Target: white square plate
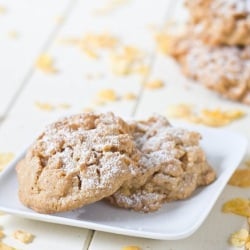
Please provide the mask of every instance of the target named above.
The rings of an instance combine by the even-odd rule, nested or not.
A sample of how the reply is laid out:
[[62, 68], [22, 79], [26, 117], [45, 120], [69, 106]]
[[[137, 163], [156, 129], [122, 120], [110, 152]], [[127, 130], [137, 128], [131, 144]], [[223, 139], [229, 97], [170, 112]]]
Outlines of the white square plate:
[[195, 126], [184, 126], [187, 128], [199, 131], [203, 137], [201, 144], [207, 155], [209, 161], [216, 171], [217, 175], [217, 179], [213, 183], [206, 187], [199, 188], [189, 199], [165, 204], [159, 211], [152, 213], [144, 214], [114, 207], [104, 201], [100, 201], [95, 203], [73, 211], [65, 213], [60, 213], [51, 215], [39, 214], [27, 208], [21, 204], [18, 198], [18, 188], [17, 179], [15, 171], [15, 164], [24, 154], [20, 155], [0, 176], [0, 210], [9, 213], [36, 220], [97, 230], [127, 235], [156, 239], [174, 240], [184, 238], [189, 236], [197, 230], [209, 213], [228, 180], [241, 161], [245, 153], [247, 146], [247, 140], [242, 136], [223, 129], [212, 129]]

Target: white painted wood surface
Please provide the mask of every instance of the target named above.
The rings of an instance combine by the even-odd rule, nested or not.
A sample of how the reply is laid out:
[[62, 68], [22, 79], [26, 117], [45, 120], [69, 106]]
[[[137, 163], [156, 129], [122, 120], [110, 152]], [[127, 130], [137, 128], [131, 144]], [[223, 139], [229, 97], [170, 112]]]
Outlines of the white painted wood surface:
[[[97, 10], [103, 9], [111, 0], [56, 0], [52, 1], [42, 0], [1, 0], [0, 5], [6, 7], [6, 12], [0, 15], [0, 119], [0, 152], [12, 152], [16, 155], [31, 142], [45, 125], [59, 117], [69, 114], [80, 112], [85, 108], [92, 107], [93, 100], [97, 92], [102, 89], [114, 89], [120, 96], [130, 91], [139, 97], [131, 101], [118, 101], [102, 106], [95, 106], [94, 109], [102, 111], [111, 110], [120, 115], [129, 116], [134, 114], [139, 117], [150, 115], [154, 112], [165, 114], [168, 105], [182, 102], [193, 103], [202, 107], [240, 108], [246, 111], [248, 115], [243, 119], [235, 122], [228, 127], [245, 135], [250, 139], [250, 114], [249, 107], [223, 100], [199, 86], [191, 84], [183, 77], [174, 61], [156, 52], [154, 39], [149, 27], [153, 25], [160, 26], [174, 13], [174, 6], [178, 1], [164, 0], [133, 0], [121, 1], [117, 6], [107, 13], [96, 15]], [[122, 236], [59, 225], [37, 222], [8, 215], [0, 216], [0, 223], [7, 235], [2, 241], [20, 249], [69, 249], [84, 250], [121, 249], [125, 246], [132, 245], [140, 246], [144, 250], [156, 250], [230, 249], [227, 240], [230, 234], [241, 227], [244, 222], [242, 218], [236, 216], [221, 214], [220, 209], [224, 201], [237, 196], [247, 196], [248, 190], [226, 187], [208, 218], [199, 230], [188, 239], [176, 241], [160, 241]], [[95, 60], [89, 58], [76, 47], [60, 44], [59, 40], [75, 37], [79, 38], [89, 33], [99, 33], [105, 31], [116, 36], [125, 44], [136, 46], [146, 52], [148, 64], [152, 65], [148, 75], [142, 75], [134, 74], [126, 76], [116, 76], [111, 73], [105, 54], [101, 59]], [[35, 68], [34, 63], [41, 53], [48, 53], [55, 61], [55, 66], [59, 71], [55, 74], [47, 74]], [[36, 238], [33, 243], [26, 245], [18, 243], [11, 238], [11, 232], [17, 229], [24, 229], [35, 234]], [[151, 90], [143, 89], [143, 82], [161, 78], [165, 83], [165, 88], [157, 90]], [[70, 104], [68, 109], [57, 108], [52, 111], [40, 110], [35, 106], [35, 102], [49, 103], [53, 105]], [[90, 80], [85, 75], [101, 73], [102, 77]], [[177, 15], [181, 16], [182, 10], [177, 7]]]

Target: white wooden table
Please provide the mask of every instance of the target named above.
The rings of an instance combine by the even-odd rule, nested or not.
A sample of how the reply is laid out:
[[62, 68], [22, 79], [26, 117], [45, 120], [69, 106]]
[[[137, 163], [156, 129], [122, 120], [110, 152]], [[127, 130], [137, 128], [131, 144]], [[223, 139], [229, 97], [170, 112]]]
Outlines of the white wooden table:
[[[172, 15], [181, 16], [183, 12], [178, 1], [164, 0], [141, 0], [113, 1], [112, 8], [106, 9], [112, 1], [106, 0], [0, 0], [0, 9], [6, 9], [0, 12], [0, 152], [12, 152], [16, 154], [35, 138], [44, 125], [60, 116], [80, 112], [92, 105], [93, 99], [97, 92], [102, 89], [113, 89], [120, 95], [131, 91], [138, 97], [134, 100], [122, 100], [102, 106], [96, 106], [94, 110], [103, 111], [110, 110], [125, 116], [145, 116], [156, 112], [165, 114], [168, 105], [183, 102], [191, 103], [203, 107], [240, 108], [247, 113], [246, 117], [231, 124], [230, 128], [245, 135], [250, 139], [250, 114], [249, 107], [223, 100], [206, 90], [196, 85], [190, 85], [187, 91], [186, 85], [190, 83], [181, 74], [175, 62], [157, 52], [151, 26], [162, 26]], [[118, 250], [125, 246], [132, 245], [140, 246], [144, 250], [158, 250], [231, 249], [227, 241], [230, 234], [240, 229], [246, 221], [240, 217], [221, 213], [221, 206], [226, 200], [239, 196], [247, 197], [249, 190], [227, 186], [206, 221], [196, 233], [187, 239], [175, 241], [160, 241], [122, 236], [59, 225], [37, 222], [8, 215], [0, 216], [0, 224], [6, 235], [3, 242], [19, 249], [42, 249], [101, 250], [105, 249]], [[106, 57], [97, 60], [91, 59], [74, 46], [62, 45], [59, 40], [75, 37], [79, 38], [89, 33], [99, 33], [106, 31], [116, 36], [125, 44], [133, 45], [145, 51], [150, 69], [147, 75], [133, 74], [126, 76], [117, 76], [112, 73], [107, 65]], [[54, 74], [47, 74], [33, 66], [40, 55], [45, 53], [51, 55], [58, 73]], [[36, 236], [34, 241], [30, 244], [25, 245], [16, 241], [11, 237], [11, 232], [17, 229], [22, 229], [32, 233]], [[39, 110], [35, 105], [36, 102], [55, 104], [70, 104], [68, 109], [56, 108], [52, 111]], [[157, 79], [164, 80], [165, 87], [160, 89], [152, 90], [145, 89], [143, 83]], [[103, 75], [94, 79], [89, 79], [88, 74]]]

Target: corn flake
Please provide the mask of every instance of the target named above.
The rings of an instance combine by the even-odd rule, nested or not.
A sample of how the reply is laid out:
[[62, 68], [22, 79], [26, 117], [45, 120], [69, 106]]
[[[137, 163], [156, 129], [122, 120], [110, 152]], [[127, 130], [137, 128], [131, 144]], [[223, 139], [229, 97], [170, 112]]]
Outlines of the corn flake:
[[104, 102], [110, 102], [110, 101], [112, 102], [117, 100], [117, 96], [114, 90], [110, 89], [102, 89], [104, 90], [100, 90], [97, 94], [97, 99]]
[[245, 168], [243, 169], [237, 169], [234, 173], [230, 179], [228, 183], [229, 184], [233, 186], [241, 187], [245, 188], [246, 187], [250, 187], [250, 170], [249, 168]]
[[123, 247], [122, 250], [141, 250], [141, 248], [137, 246], [125, 246], [127, 247]]
[[5, 152], [7, 153], [0, 153], [0, 171], [2, 171], [6, 165], [8, 165], [9, 162], [14, 158], [14, 154], [10, 152]]
[[144, 85], [146, 87], [144, 88], [151, 89], [158, 89], [164, 87], [164, 82], [161, 80], [155, 80], [148, 82]]
[[18, 230], [14, 232], [13, 232], [12, 236], [17, 240], [23, 243], [27, 244], [32, 242], [34, 238], [34, 234], [33, 236], [32, 234], [22, 230]]
[[227, 213], [231, 213], [246, 217], [250, 217], [250, 202], [248, 199], [240, 198], [237, 198], [230, 200], [223, 204], [222, 208], [222, 212]]
[[136, 95], [134, 93], [128, 92], [129, 93], [125, 93], [122, 97], [123, 100], [135, 100], [136, 99]]
[[54, 66], [54, 61], [52, 57], [50, 55], [46, 54], [41, 54], [38, 58], [36, 62], [36, 67], [46, 73], [56, 73], [57, 71], [57, 70]]
[[232, 245], [236, 247], [241, 247], [245, 245], [249, 239], [249, 234], [248, 230], [244, 229], [242, 229], [238, 231], [231, 235], [230, 240], [231, 245]]

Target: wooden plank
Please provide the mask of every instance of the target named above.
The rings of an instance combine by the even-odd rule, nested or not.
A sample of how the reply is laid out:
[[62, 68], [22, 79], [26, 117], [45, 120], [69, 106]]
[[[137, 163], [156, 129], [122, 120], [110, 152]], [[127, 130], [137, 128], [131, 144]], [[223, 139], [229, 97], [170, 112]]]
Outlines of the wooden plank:
[[[148, 25], [156, 23], [164, 19], [166, 1], [159, 1], [158, 6], [152, 1], [134, 1], [130, 1], [126, 4], [110, 14], [101, 16], [93, 14], [96, 10], [102, 6], [99, 1], [79, 1], [54, 42], [46, 52], [55, 59], [55, 67], [57, 67], [59, 72], [53, 75], [46, 74], [36, 69], [27, 86], [23, 91], [22, 95], [17, 101], [10, 115], [16, 115], [21, 114], [24, 116], [46, 116], [45, 112], [38, 111], [34, 105], [36, 101], [52, 103], [56, 104], [61, 103], [67, 103], [71, 106], [67, 111], [55, 110], [53, 113], [55, 117], [66, 114], [80, 112], [86, 107], [92, 107], [93, 100], [100, 89], [114, 89], [120, 97], [127, 92], [132, 92], [137, 95], [139, 94], [142, 82], [145, 76], [137, 74], [130, 74], [127, 76], [116, 76], [111, 72], [108, 60], [108, 53], [104, 52], [104, 56], [97, 60], [90, 59], [79, 49], [73, 46], [64, 46], [57, 41], [61, 39], [75, 37], [79, 38], [90, 33], [99, 34], [106, 31], [115, 36], [120, 40], [122, 45], [132, 45], [143, 50], [147, 55], [146, 60], [150, 62], [154, 46], [154, 41], [148, 29]], [[95, 107], [96, 110], [106, 111], [111, 110], [117, 112], [121, 115], [130, 116], [137, 100], [130, 101], [120, 101], [102, 106]], [[103, 74], [103, 77], [93, 80], [86, 79], [87, 74]]]
[[42, 1], [35, 1], [21, 0], [19, 1], [11, 0], [1, 2], [1, 5], [6, 11], [0, 15], [0, 66], [0, 117], [4, 115], [11, 104], [13, 98], [17, 95], [21, 88], [21, 87], [29, 77], [32, 71], [32, 67], [37, 57], [57, 28], [61, 25], [58, 21], [59, 17], [64, 15], [70, 7], [72, 1], [68, 0]]

